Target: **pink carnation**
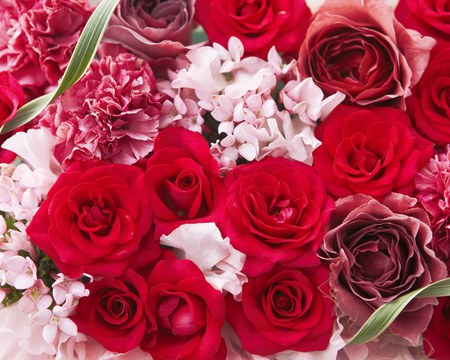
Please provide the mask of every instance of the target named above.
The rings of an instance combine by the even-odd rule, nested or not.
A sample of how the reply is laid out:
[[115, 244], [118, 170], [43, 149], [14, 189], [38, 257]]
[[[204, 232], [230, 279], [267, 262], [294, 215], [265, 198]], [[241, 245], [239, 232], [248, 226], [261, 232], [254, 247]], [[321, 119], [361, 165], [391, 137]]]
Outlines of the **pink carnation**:
[[115, 163], [132, 164], [149, 154], [153, 148], [154, 141], [158, 133], [159, 122], [167, 97], [156, 89], [156, 85], [152, 70], [146, 63], [130, 54], [121, 54], [115, 59], [108, 57], [93, 62], [89, 71], [79, 82], [60, 97], [57, 102], [48, 107], [40, 120], [40, 125], [50, 127], [57, 137], [55, 149], [55, 157], [65, 167], [75, 160], [86, 159], [100, 159]]
[[450, 268], [450, 244], [449, 240], [450, 232], [450, 147], [447, 146], [446, 151], [439, 152], [429, 161], [428, 165], [419, 172], [416, 178], [416, 187], [418, 191], [417, 197], [419, 201], [425, 209], [430, 215], [433, 234], [432, 247], [440, 259], [446, 262], [448, 268]]

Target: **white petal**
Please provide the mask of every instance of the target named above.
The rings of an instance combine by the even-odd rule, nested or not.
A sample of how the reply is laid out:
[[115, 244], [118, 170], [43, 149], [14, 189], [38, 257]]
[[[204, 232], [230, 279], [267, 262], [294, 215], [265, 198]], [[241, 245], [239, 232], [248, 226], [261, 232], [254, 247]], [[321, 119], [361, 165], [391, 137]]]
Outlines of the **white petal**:
[[60, 330], [68, 335], [72, 336], [76, 336], [78, 331], [77, 330], [77, 326], [71, 319], [67, 318], [61, 318], [59, 324], [59, 326]]
[[57, 333], [57, 326], [55, 325], [46, 325], [43, 330], [42, 336], [45, 341], [50, 344], [51, 343], [55, 340]]

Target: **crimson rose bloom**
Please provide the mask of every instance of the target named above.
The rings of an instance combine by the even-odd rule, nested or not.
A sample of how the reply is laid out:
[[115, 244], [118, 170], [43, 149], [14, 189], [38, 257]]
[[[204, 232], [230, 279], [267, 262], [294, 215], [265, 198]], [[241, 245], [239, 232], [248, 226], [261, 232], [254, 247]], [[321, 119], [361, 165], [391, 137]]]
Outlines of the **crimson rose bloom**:
[[236, 302], [231, 296], [227, 296], [227, 319], [241, 340], [242, 348], [251, 353], [264, 356], [286, 350], [293, 350], [306, 352], [323, 350], [327, 348], [333, 329], [333, 303], [331, 299], [328, 285], [329, 271], [327, 267], [323, 265], [301, 269], [277, 266], [255, 278], [249, 278], [248, 283], [243, 286], [242, 297], [242, 302]]
[[435, 307], [432, 319], [427, 329], [424, 333], [424, 346], [425, 354], [432, 353], [431, 357], [436, 360], [447, 360], [450, 353], [450, 297], [446, 297], [444, 298], [439, 298], [439, 303], [437, 307]]
[[267, 158], [261, 161], [238, 166], [228, 173], [225, 179], [225, 183], [228, 189], [228, 196], [221, 229], [230, 239], [231, 243], [234, 247], [247, 255], [243, 271], [250, 276], [255, 276], [270, 269], [277, 261], [290, 266], [301, 266], [316, 265], [318, 260], [314, 253], [320, 246], [330, 212], [333, 207], [333, 202], [326, 193], [324, 183], [311, 166], [302, 163], [282, 158]]
[[[0, 126], [2, 126], [14, 117], [19, 107], [24, 104], [24, 94], [22, 88], [14, 77], [7, 72], [0, 72]], [[10, 163], [17, 156], [13, 152], [4, 149], [0, 149], [0, 163]], [[0, 135], [0, 145], [8, 138], [12, 135], [12, 133]]]
[[[358, 194], [339, 199], [336, 203], [336, 208], [331, 217], [331, 230], [324, 236], [321, 256], [329, 262], [331, 271], [330, 286], [334, 293], [336, 304], [340, 310], [359, 326], [365, 322], [374, 310], [406, 293], [420, 288], [446, 277], [447, 271], [445, 264], [437, 258], [429, 247], [432, 237], [427, 215], [424, 210], [416, 206], [416, 200], [401, 194], [391, 193], [381, 203], [369, 196]], [[409, 340], [412, 344], [417, 345], [422, 334], [430, 321], [433, 309], [431, 305], [437, 302], [434, 298], [413, 300], [398, 317], [390, 328], [392, 332]]]
[[227, 1], [219, 0], [196, 0], [196, 20], [203, 26], [210, 42], [216, 42], [226, 47], [231, 36], [239, 38], [243, 43], [246, 55], [251, 55], [266, 58], [267, 54], [271, 47], [275, 46], [277, 51], [285, 53], [297, 53], [304, 38], [311, 13], [304, 0], [231, 0]]
[[147, 284], [149, 289], [147, 298], [146, 311], [150, 324], [147, 329], [147, 334], [141, 345], [142, 349], [148, 352], [156, 359], [205, 360], [213, 359], [224, 360], [226, 351], [224, 342], [221, 335], [221, 330], [225, 320], [225, 302], [222, 294], [207, 283], [201, 270], [192, 262], [188, 260], [165, 260], [157, 263], [149, 277]]
[[395, 19], [393, 11], [386, 1], [374, 0], [337, 0], [326, 2], [318, 11], [309, 27], [300, 51], [298, 65], [302, 77], [312, 77], [315, 82], [328, 96], [338, 91], [343, 92], [346, 96], [346, 101], [363, 105], [394, 100], [394, 104], [404, 108], [404, 98], [410, 95], [410, 88], [418, 82], [428, 62], [430, 49], [437, 43], [431, 38], [422, 36], [413, 30], [407, 30]]
[[406, 102], [408, 111], [415, 126], [420, 133], [434, 142], [443, 145], [450, 142], [450, 48], [446, 48], [442, 51], [433, 55], [427, 68], [417, 87], [414, 88], [413, 94]]
[[128, 269], [118, 278], [105, 277], [98, 281], [90, 282], [85, 286], [90, 292], [89, 296], [81, 298], [72, 319], [76, 324], [80, 332], [92, 337], [110, 351], [124, 353], [137, 347], [143, 339], [146, 327], [146, 318], [144, 306], [147, 300], [148, 289], [144, 279], [132, 270]]
[[329, 116], [326, 121], [319, 125], [316, 130], [316, 137], [323, 143], [313, 152], [314, 162], [314, 167], [324, 180], [329, 193], [337, 197], [341, 197], [356, 193], [363, 193], [380, 199], [391, 191], [395, 191], [409, 195], [414, 191], [414, 179], [418, 172], [427, 162], [434, 152], [432, 143], [422, 137], [414, 131], [406, 113], [395, 108], [383, 107], [361, 108], [339, 105]]
[[[66, 172], [60, 175], [27, 228], [27, 233], [33, 242], [52, 259], [60, 271], [73, 279], [85, 273], [95, 276], [119, 276], [130, 265], [136, 268], [141, 267], [144, 260], [148, 264], [159, 256], [159, 246], [144, 237], [151, 226], [151, 217], [150, 206], [143, 195], [142, 171], [136, 167], [119, 164], [109, 165], [99, 161], [75, 162]], [[141, 256], [146, 253], [146, 260]]]
[[225, 196], [225, 189], [218, 172], [218, 165], [215, 159], [211, 156], [207, 141], [198, 133], [187, 130], [181, 127], [173, 127], [161, 131], [155, 142], [154, 153], [148, 160], [145, 175], [145, 181], [154, 213], [154, 221], [156, 225], [155, 235], [158, 239], [163, 234], [168, 234], [181, 224], [187, 223], [216, 221], [220, 216]]

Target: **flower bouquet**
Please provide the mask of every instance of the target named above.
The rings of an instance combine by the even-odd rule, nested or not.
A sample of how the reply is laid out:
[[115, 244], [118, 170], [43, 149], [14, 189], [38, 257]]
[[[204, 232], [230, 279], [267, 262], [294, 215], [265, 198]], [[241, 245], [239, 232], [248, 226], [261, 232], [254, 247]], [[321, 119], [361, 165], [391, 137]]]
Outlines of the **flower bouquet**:
[[299, 0], [106, 0], [94, 5], [81, 0], [0, 0], [0, 120], [1, 132], [0, 171], [0, 359], [256, 359], [446, 359], [450, 351], [450, 203], [450, 8], [445, 0], [400, 0], [398, 5], [379, 0], [329, 0], [318, 2]]

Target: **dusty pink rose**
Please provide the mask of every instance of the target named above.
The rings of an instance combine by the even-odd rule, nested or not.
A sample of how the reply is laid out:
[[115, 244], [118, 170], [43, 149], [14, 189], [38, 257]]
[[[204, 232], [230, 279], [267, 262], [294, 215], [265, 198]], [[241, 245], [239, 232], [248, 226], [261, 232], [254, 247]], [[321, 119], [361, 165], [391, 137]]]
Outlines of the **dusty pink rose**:
[[[374, 310], [404, 294], [446, 277], [447, 271], [445, 264], [437, 258], [429, 247], [432, 237], [432, 233], [427, 223], [428, 219], [424, 210], [415, 206], [416, 200], [404, 195], [392, 193], [381, 203], [371, 197], [360, 194], [348, 196], [337, 201], [336, 208], [331, 217], [331, 228], [324, 238], [321, 256], [330, 263], [330, 285], [334, 293], [336, 303], [340, 311], [354, 321], [357, 326], [361, 326]], [[414, 299], [390, 327], [392, 333], [403, 337], [416, 346], [431, 318], [433, 310], [432, 305], [437, 303], [435, 299], [422, 299]]]
[[66, 166], [75, 160], [86, 159], [100, 159], [115, 163], [133, 164], [150, 153], [153, 148], [154, 141], [158, 133], [160, 117], [166, 97], [157, 90], [153, 74], [148, 64], [130, 54], [121, 54], [116, 58], [106, 57], [98, 61], [93, 62], [89, 71], [79, 82], [60, 97], [57, 102], [48, 107], [42, 116], [40, 122], [42, 126], [50, 127], [57, 136], [57, 143], [55, 149], [55, 156], [62, 165]]
[[437, 256], [447, 264], [447, 268], [450, 269], [450, 169], [450, 148], [447, 146], [446, 150], [439, 151], [419, 173], [416, 178], [417, 197], [420, 203], [430, 215], [431, 223], [431, 227], [433, 231], [433, 240], [431, 244]]
[[300, 50], [298, 64], [302, 76], [307, 77], [311, 76], [319, 87], [328, 95], [340, 91], [346, 94], [346, 101], [363, 105], [391, 101], [397, 106], [404, 108], [404, 98], [410, 95], [410, 88], [418, 82], [428, 63], [429, 53], [437, 41], [429, 37], [423, 37], [415, 31], [406, 29], [395, 19], [393, 11], [387, 2], [376, 0], [329, 0], [319, 9], [308, 29], [305, 40]]
[[160, 0], [123, 0], [116, 9], [111, 19], [103, 40], [108, 43], [122, 46], [150, 63], [155, 71], [163, 71], [168, 67], [173, 65], [173, 59], [188, 50], [186, 46], [190, 41], [194, 11], [194, 0], [172, 0], [168, 1]]
[[45, 77], [51, 85], [56, 85], [59, 79], [62, 75], [66, 67], [81, 33], [81, 32], [92, 12], [89, 5], [83, 0], [44, 0], [35, 2], [32, 8], [22, 14], [20, 22], [27, 39], [30, 48], [34, 50]]

